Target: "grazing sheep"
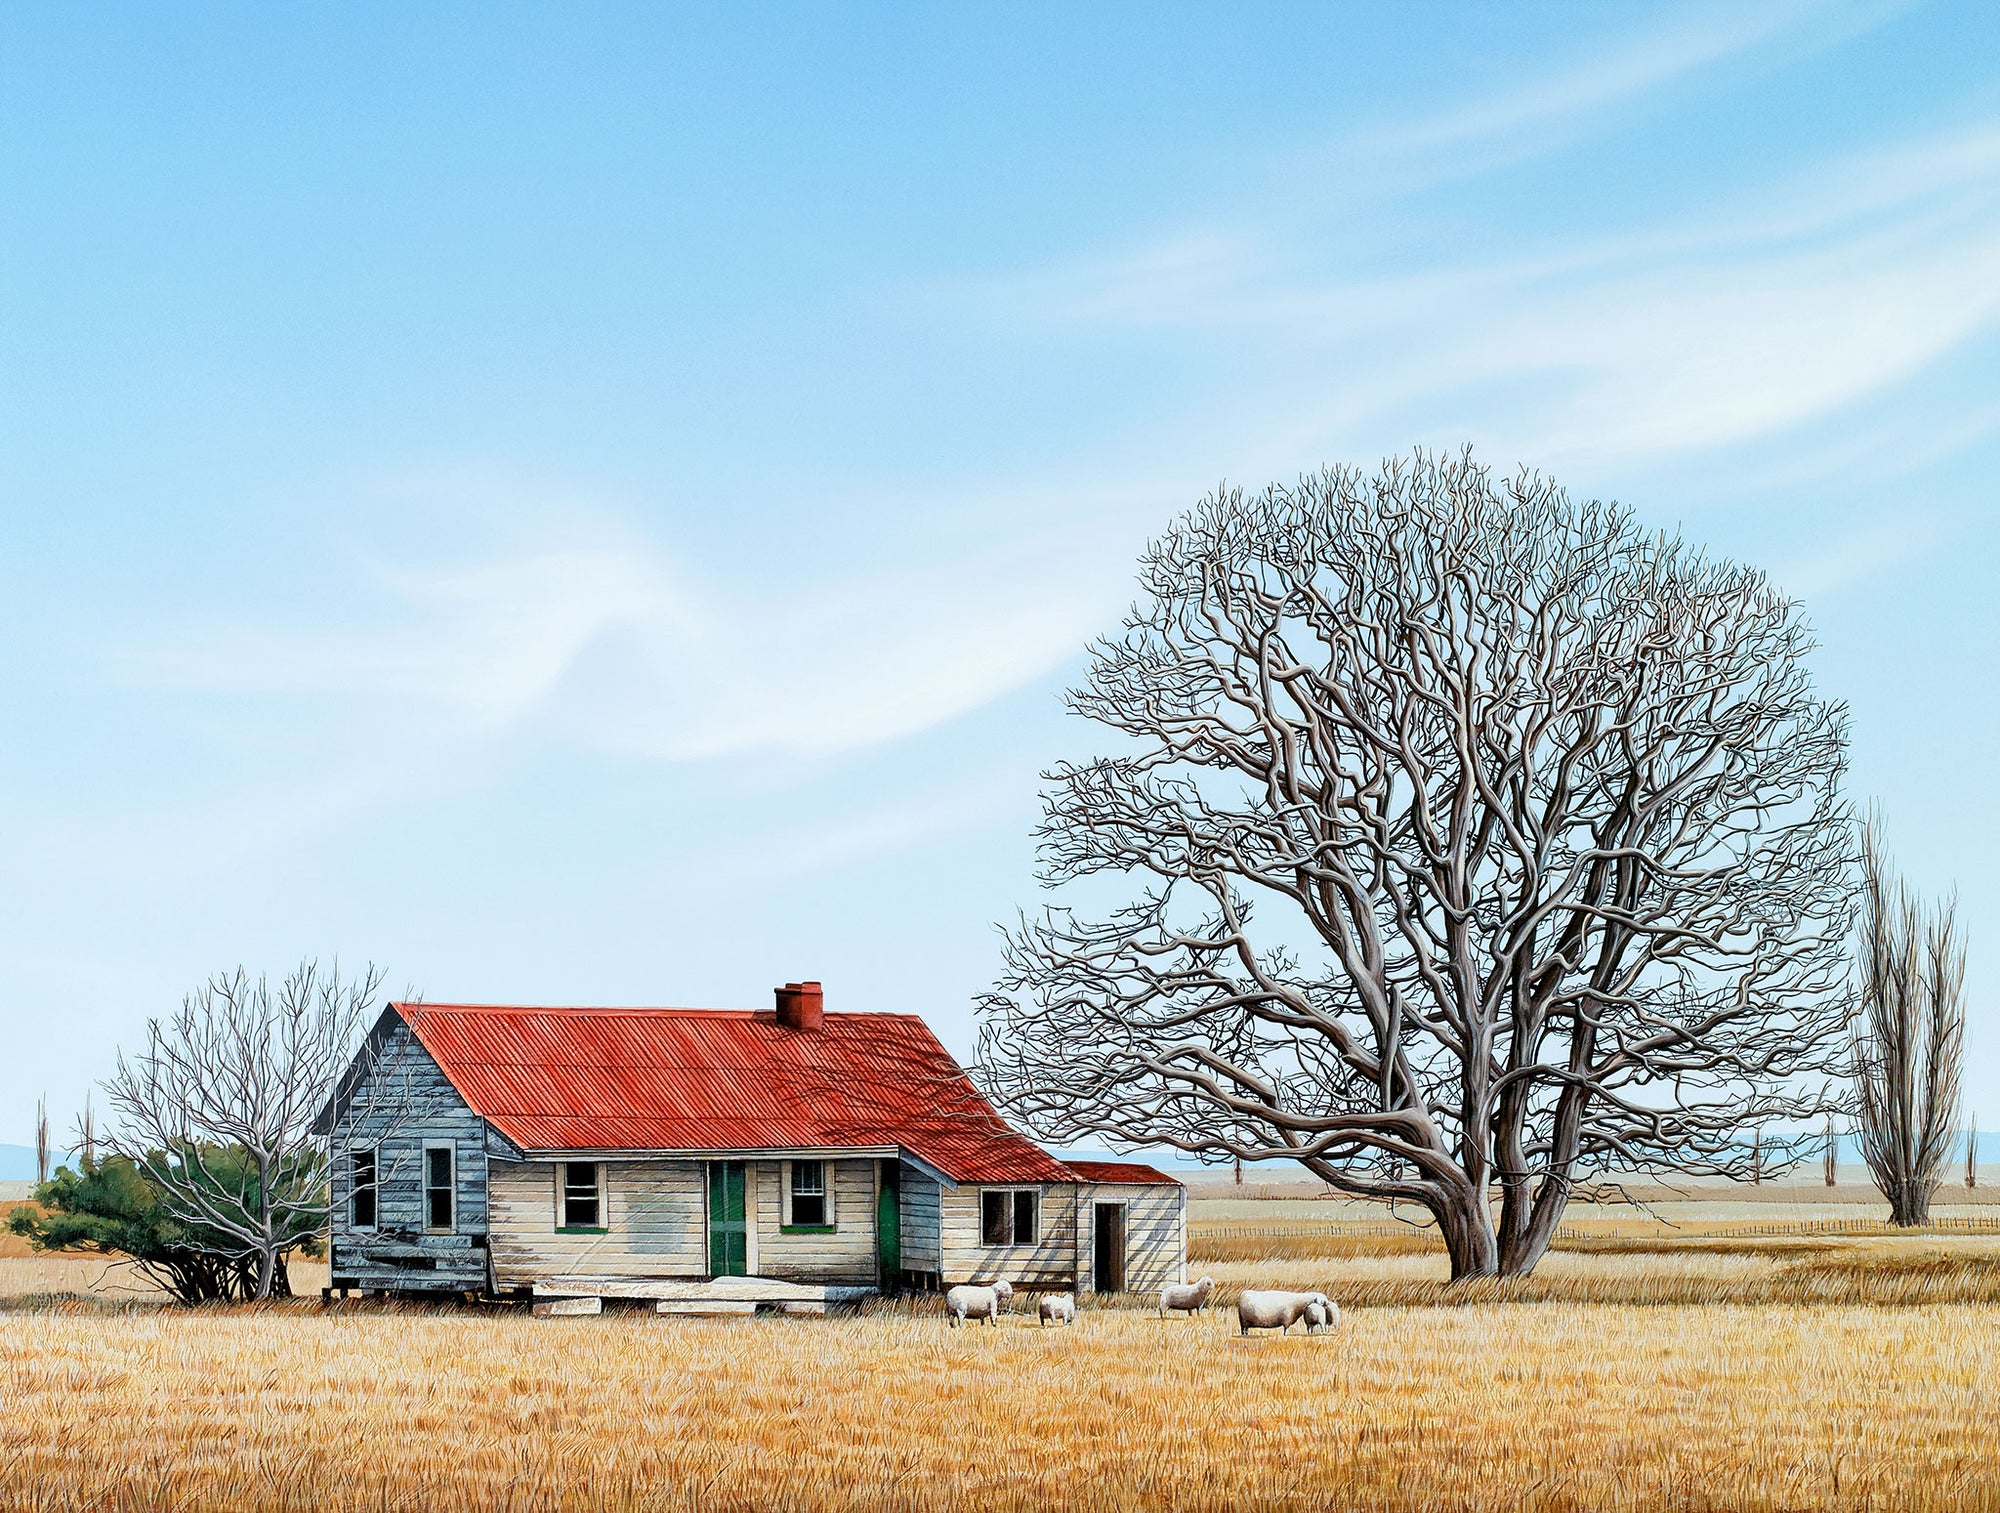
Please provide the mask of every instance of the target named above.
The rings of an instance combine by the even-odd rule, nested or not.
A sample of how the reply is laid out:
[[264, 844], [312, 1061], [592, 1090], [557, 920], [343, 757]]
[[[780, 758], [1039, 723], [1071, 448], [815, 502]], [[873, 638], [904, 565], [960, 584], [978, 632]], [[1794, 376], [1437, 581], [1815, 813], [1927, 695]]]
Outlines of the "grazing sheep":
[[1308, 1333], [1318, 1328], [1337, 1327], [1340, 1318], [1338, 1306], [1329, 1299], [1321, 1297], [1316, 1299], [1307, 1309], [1304, 1317]]
[[1337, 1306], [1323, 1294], [1248, 1290], [1241, 1294], [1237, 1305], [1240, 1332], [1247, 1335], [1252, 1328], [1277, 1328], [1287, 1333], [1290, 1325], [1303, 1319], [1308, 1333], [1336, 1324], [1339, 1316]]
[[1162, 1319], [1169, 1310], [1197, 1312], [1209, 1306], [1216, 1285], [1211, 1277], [1204, 1276], [1194, 1284], [1170, 1285], [1163, 1289], [1159, 1297], [1158, 1312]]
[[1014, 1290], [1009, 1282], [1001, 1280], [989, 1285], [961, 1285], [952, 1287], [946, 1294], [946, 1312], [953, 1328], [971, 1318], [985, 1319], [989, 1324], [996, 1322], [998, 1313], [1008, 1310]]
[[1049, 1323], [1074, 1324], [1076, 1316], [1076, 1304], [1073, 1294], [1042, 1296], [1038, 1306], [1039, 1322], [1044, 1325]]

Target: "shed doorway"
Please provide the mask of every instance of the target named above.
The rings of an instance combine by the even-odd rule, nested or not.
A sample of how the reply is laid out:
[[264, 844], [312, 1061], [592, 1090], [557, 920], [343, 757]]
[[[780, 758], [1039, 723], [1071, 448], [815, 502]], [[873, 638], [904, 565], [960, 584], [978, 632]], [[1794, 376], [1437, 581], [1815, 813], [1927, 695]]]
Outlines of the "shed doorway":
[[1101, 1202], [1093, 1205], [1094, 1228], [1093, 1275], [1094, 1288], [1100, 1295], [1124, 1291], [1126, 1275], [1126, 1204]]

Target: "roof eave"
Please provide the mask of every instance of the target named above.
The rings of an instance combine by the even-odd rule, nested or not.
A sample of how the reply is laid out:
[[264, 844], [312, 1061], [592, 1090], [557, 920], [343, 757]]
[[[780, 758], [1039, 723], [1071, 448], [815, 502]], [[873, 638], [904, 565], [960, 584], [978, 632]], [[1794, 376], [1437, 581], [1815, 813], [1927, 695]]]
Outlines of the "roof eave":
[[688, 1160], [851, 1159], [895, 1157], [904, 1153], [894, 1145], [707, 1148], [647, 1148], [617, 1147], [529, 1148], [510, 1141], [521, 1154], [503, 1159], [538, 1160]]

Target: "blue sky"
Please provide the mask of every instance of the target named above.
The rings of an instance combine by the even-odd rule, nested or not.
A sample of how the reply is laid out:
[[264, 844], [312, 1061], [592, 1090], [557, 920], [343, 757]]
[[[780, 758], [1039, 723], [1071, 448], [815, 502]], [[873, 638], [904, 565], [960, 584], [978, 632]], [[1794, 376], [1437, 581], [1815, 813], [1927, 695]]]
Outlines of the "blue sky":
[[0, 889], [0, 1140], [26, 1140], [39, 1093], [65, 1121], [119, 1043], [213, 969], [337, 955], [439, 999], [764, 1005], [774, 982], [821, 976], [833, 1006], [921, 1011], [965, 1052], [972, 999], [998, 964], [992, 923], [1029, 901], [1036, 771], [1090, 741], [1056, 706], [1088, 636], [1116, 621], [1144, 537], [1210, 487], [1465, 440], [1768, 569], [1810, 605], [1821, 685], [1853, 706], [1856, 797], [1879, 798], [1907, 873], [1962, 895], [1973, 939], [1972, 1101], [2000, 1124], [2000, 1029], [1987, 1010], [2000, 905], [1991, 659], [2000, 413], [2000, 7], [1828, 4], [848, 7], [8, 7], [0, 27]]

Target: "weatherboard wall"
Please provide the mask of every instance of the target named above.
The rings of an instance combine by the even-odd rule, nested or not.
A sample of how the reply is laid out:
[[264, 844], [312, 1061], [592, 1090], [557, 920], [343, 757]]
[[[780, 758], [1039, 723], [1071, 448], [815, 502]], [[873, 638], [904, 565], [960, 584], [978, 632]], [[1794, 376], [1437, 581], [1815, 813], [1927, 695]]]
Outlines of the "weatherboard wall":
[[[475, 1115], [403, 1022], [391, 1019], [371, 1043], [331, 1132], [331, 1274], [334, 1285], [367, 1289], [468, 1291], [484, 1289], [489, 1282], [486, 1130], [484, 1121]], [[431, 1231], [426, 1226], [422, 1152], [436, 1144], [452, 1148], [454, 1184], [453, 1223], [448, 1231]], [[376, 1151], [377, 1211], [373, 1228], [358, 1229], [350, 1223], [354, 1150]]]
[[697, 1279], [707, 1276], [706, 1167], [699, 1161], [659, 1159], [600, 1162], [602, 1225], [593, 1230], [568, 1230], [560, 1223], [560, 1162], [495, 1160], [491, 1165], [493, 1262], [497, 1285], [504, 1289], [558, 1276], [635, 1276]]
[[904, 1161], [898, 1168], [899, 1201], [901, 1229], [901, 1264], [904, 1271], [936, 1275], [942, 1273], [941, 1212], [943, 1186], [938, 1180]]
[[833, 1225], [818, 1230], [784, 1226], [784, 1163], [773, 1161], [751, 1163], [752, 1207], [756, 1217], [756, 1271], [762, 1276], [810, 1284], [876, 1285], [878, 1272], [876, 1230], [876, 1161], [869, 1159], [826, 1161]]
[[1186, 1279], [1185, 1189], [1177, 1185], [1088, 1183], [1077, 1188], [1078, 1290], [1094, 1291], [1096, 1255], [1095, 1204], [1104, 1203], [1123, 1206], [1125, 1235], [1124, 1288], [1129, 1293], [1150, 1293]]
[[963, 1185], [943, 1190], [940, 1195], [940, 1273], [947, 1284], [1004, 1280], [1024, 1287], [1047, 1288], [1072, 1286], [1076, 1273], [1077, 1187], [1070, 1183], [1006, 1184], [1006, 1191], [1031, 1190], [1040, 1194], [1038, 1236], [1033, 1244], [990, 1246], [984, 1242], [981, 1229], [981, 1193], [998, 1187]]

